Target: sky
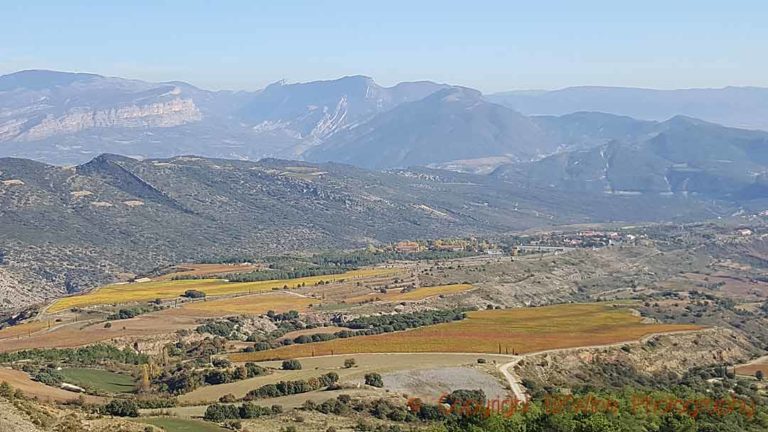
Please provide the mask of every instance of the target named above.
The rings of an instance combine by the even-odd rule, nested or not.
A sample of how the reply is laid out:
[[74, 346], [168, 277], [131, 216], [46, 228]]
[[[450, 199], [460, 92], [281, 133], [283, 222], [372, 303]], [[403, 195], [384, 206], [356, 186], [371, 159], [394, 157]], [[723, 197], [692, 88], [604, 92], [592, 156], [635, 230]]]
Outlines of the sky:
[[282, 0], [268, 1], [159, 1], [0, 0], [0, 75], [24, 69], [48, 69], [94, 73], [153, 81], [183, 80], [207, 89], [257, 89], [276, 81], [300, 82], [362, 74], [373, 77], [379, 84], [390, 85], [403, 81], [429, 80], [467, 86], [486, 92], [526, 89], [553, 89], [579, 85], [600, 85], [663, 88], [743, 86], [768, 86], [768, 1], [677, 0], [463, 1], [365, 1]]

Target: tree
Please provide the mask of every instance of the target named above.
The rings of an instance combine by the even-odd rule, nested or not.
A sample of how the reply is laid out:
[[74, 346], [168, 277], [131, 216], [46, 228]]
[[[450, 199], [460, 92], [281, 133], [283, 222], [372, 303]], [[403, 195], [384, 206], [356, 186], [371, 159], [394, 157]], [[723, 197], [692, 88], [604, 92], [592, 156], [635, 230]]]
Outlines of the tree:
[[298, 360], [292, 359], [290, 360], [286, 360], [282, 362], [282, 369], [285, 370], [299, 370], [303, 369], [301, 364]]
[[346, 369], [352, 368], [356, 366], [356, 360], [353, 358], [349, 358], [344, 360], [344, 368], [348, 368]]
[[229, 419], [236, 419], [240, 418], [240, 412], [237, 406], [231, 405], [214, 404], [209, 406], [206, 410], [204, 415], [204, 419], [209, 421], [216, 422], [222, 422]]
[[151, 389], [151, 385], [149, 373], [149, 368], [147, 364], [143, 364], [145, 365], [141, 365], [140, 372], [140, 378], [137, 384], [137, 391], [140, 393], [148, 393]]
[[758, 381], [762, 381], [764, 378], [764, 374], [762, 370], [757, 370], [755, 373], [755, 377]]
[[365, 384], [371, 386], [380, 388], [384, 386], [383, 380], [381, 375], [377, 373], [370, 373], [365, 375]]
[[194, 299], [199, 298], [205, 298], [206, 296], [207, 295], [203, 292], [198, 290], [186, 290], [182, 296], [188, 298]]

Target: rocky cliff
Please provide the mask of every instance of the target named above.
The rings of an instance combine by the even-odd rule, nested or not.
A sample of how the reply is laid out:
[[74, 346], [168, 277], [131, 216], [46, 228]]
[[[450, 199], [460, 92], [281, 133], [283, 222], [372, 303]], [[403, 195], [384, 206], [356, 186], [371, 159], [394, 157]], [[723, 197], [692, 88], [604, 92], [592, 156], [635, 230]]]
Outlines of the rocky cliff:
[[[192, 99], [176, 98], [168, 101], [151, 103], [144, 105], [134, 104], [100, 110], [94, 110], [83, 107], [78, 107], [58, 116], [51, 114], [47, 115], [35, 125], [25, 130], [17, 119], [10, 125], [0, 125], [0, 140], [4, 136], [9, 137], [16, 131], [15, 139], [22, 140], [37, 140], [61, 134], [72, 133], [94, 128], [106, 128], [115, 127], [130, 128], [153, 127], [171, 127], [201, 120], [202, 114]], [[32, 121], [28, 120], [23, 125]]]

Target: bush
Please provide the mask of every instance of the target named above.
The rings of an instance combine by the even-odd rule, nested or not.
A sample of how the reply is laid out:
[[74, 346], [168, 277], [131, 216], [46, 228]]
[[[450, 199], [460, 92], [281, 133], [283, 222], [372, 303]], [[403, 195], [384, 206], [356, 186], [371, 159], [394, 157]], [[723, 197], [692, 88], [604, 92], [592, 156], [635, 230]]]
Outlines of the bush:
[[219, 402], [224, 403], [232, 403], [236, 401], [237, 400], [235, 396], [232, 394], [227, 394], [219, 398]]
[[114, 399], [104, 406], [104, 412], [109, 415], [115, 416], [126, 417], [139, 417], [139, 409], [137, 404], [132, 400]]
[[206, 296], [207, 295], [203, 292], [198, 290], [186, 290], [182, 295], [182, 297], [191, 298], [189, 299], [205, 298]]
[[239, 415], [241, 419], [253, 419], [272, 414], [272, 409], [264, 407], [248, 402], [245, 403], [243, 403], [239, 409]]
[[299, 370], [303, 369], [301, 364], [298, 360], [292, 359], [290, 360], [286, 360], [282, 362], [282, 369], [285, 370]]
[[356, 365], [356, 361], [354, 358], [344, 359], [344, 367], [348, 369], [351, 368], [352, 368]]
[[365, 384], [371, 386], [380, 388], [384, 386], [383, 380], [381, 375], [377, 373], [370, 373], [365, 375]]
[[240, 414], [239, 410], [236, 406], [232, 405], [213, 404], [209, 406], [206, 410], [204, 415], [204, 419], [209, 421], [216, 422], [222, 422], [226, 420], [233, 419], [240, 419]]
[[250, 378], [265, 375], [268, 373], [267, 369], [253, 363], [245, 363], [245, 367], [247, 371], [247, 377]]
[[34, 380], [46, 385], [53, 386], [58, 386], [63, 382], [64, 378], [57, 370], [53, 369], [46, 369], [35, 374], [33, 377]]

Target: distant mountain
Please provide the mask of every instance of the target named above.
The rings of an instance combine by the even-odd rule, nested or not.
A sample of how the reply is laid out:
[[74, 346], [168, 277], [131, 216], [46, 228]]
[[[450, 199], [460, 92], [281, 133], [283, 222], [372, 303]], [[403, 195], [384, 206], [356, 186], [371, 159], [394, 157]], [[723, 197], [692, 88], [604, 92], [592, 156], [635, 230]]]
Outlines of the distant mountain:
[[491, 175], [495, 177], [530, 185], [551, 187], [556, 189], [584, 192], [604, 192], [616, 194], [696, 194], [719, 199], [738, 200], [768, 199], [768, 132], [751, 131], [726, 127], [682, 116], [678, 116], [661, 123], [639, 123], [635, 129], [635, 139], [623, 140], [616, 139], [595, 148], [560, 153], [532, 163], [502, 166]]
[[573, 87], [552, 91], [514, 91], [487, 95], [488, 100], [501, 104], [527, 115], [561, 115], [582, 111], [595, 111], [633, 117], [646, 120], [665, 120], [678, 115], [683, 115], [697, 118], [731, 127], [768, 130], [768, 88], [748, 87], [729, 87], [718, 89], [657, 90], [636, 88], [606, 87]]
[[278, 131], [291, 137], [305, 141], [293, 153], [298, 156], [303, 150], [321, 142], [345, 127], [367, 120], [400, 104], [421, 99], [446, 86], [430, 82], [401, 83], [393, 87], [388, 88], [377, 85], [371, 78], [362, 76], [350, 76], [335, 80], [293, 84], [275, 83], [262, 90], [240, 110], [241, 117], [253, 125], [254, 131]]
[[274, 84], [258, 92], [206, 91], [182, 82], [154, 83], [88, 74], [33, 70], [0, 76], [0, 156], [27, 157], [54, 163], [80, 163], [105, 152], [144, 157], [167, 157], [190, 153], [240, 159], [257, 159], [270, 156], [296, 156], [344, 127], [366, 120], [401, 103], [419, 99], [445, 86], [428, 82], [405, 83], [389, 88], [379, 86], [367, 77], [347, 77], [337, 80], [298, 84]]
[[256, 256], [349, 247], [407, 239], [498, 233], [538, 226], [618, 220], [686, 220], [707, 217], [730, 208], [689, 199], [653, 196], [627, 197], [574, 193], [514, 184], [491, 177], [425, 169], [374, 172], [339, 164], [317, 164], [269, 159], [258, 162], [182, 157], [142, 160], [104, 154], [87, 163], [69, 169], [24, 159], [0, 158], [0, 287], [0, 309], [72, 292], [114, 280], [116, 274], [149, 272], [156, 267], [183, 261], [241, 256]]
[[[336, 80], [289, 84], [279, 82], [255, 92], [207, 91], [182, 82], [153, 83], [90, 74], [35, 70], [0, 76], [0, 156], [20, 157], [58, 164], [80, 164], [106, 152], [138, 158], [168, 158], [185, 154], [252, 161], [268, 157], [342, 162], [375, 169], [421, 166], [487, 174], [502, 164], [530, 162], [565, 151], [583, 150], [611, 144], [631, 147], [671, 131], [656, 120], [643, 120], [599, 111], [623, 111], [640, 118], [666, 119], [683, 112], [707, 119], [756, 124], [768, 118], [768, 90], [753, 88], [710, 90], [655, 91], [639, 89], [575, 88], [552, 92], [515, 92], [485, 97], [475, 90], [423, 81], [384, 87], [365, 76], [348, 76]], [[730, 131], [724, 139], [716, 126], [693, 128], [678, 128], [676, 142], [705, 142], [718, 160], [727, 160], [735, 144], [728, 139], [750, 133]], [[572, 112], [578, 108], [596, 110]]]
[[468, 88], [452, 87], [441, 90], [415, 102], [405, 103], [362, 124], [349, 128], [304, 154], [308, 159], [318, 161], [337, 161], [374, 169], [434, 164], [460, 160], [468, 160], [499, 156], [503, 156], [515, 161], [528, 161], [554, 152], [559, 146], [534, 121], [510, 109], [486, 101], [479, 92]]

